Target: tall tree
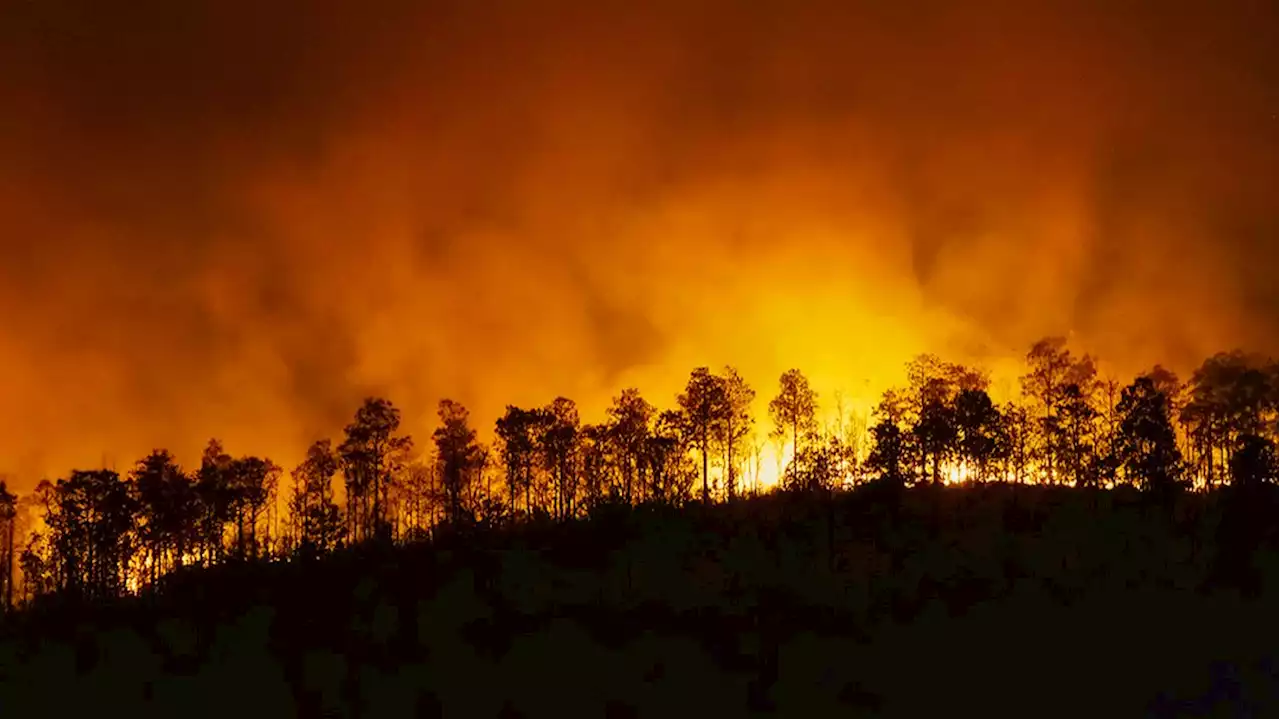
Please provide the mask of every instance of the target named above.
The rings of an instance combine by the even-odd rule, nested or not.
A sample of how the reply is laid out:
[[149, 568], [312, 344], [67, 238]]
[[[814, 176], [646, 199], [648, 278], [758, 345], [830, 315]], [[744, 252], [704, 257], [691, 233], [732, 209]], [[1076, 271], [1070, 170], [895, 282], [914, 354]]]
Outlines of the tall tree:
[[203, 561], [206, 565], [222, 558], [225, 550], [224, 537], [227, 525], [232, 518], [233, 490], [231, 484], [231, 466], [234, 459], [225, 452], [221, 443], [216, 439], [211, 439], [202, 454], [201, 466], [198, 472], [195, 490], [198, 518], [197, 522], [200, 551]]
[[197, 519], [196, 494], [190, 479], [167, 450], [157, 449], [139, 461], [131, 474], [139, 503], [139, 538], [147, 553], [147, 563], [152, 584], [172, 563], [182, 563], [189, 543], [194, 539]]
[[16, 495], [9, 491], [5, 480], [0, 479], [0, 591], [3, 603], [1, 608], [7, 613], [14, 608], [13, 598], [15, 546], [18, 502]]
[[928, 471], [925, 471], [926, 465], [922, 464], [922, 477], [927, 476], [935, 483], [941, 482], [943, 477], [943, 467], [948, 465], [957, 448], [958, 432], [954, 407], [944, 396], [931, 396], [926, 398], [912, 431], [914, 442], [919, 451], [922, 461], [927, 463]]
[[618, 480], [627, 472], [629, 462], [614, 432], [614, 426], [599, 424], [587, 424], [581, 426], [578, 433], [578, 451], [580, 459], [582, 501], [589, 511], [607, 500], [611, 502], [628, 501], [629, 479]]
[[769, 403], [768, 410], [773, 426], [773, 434], [782, 437], [789, 436], [792, 444], [793, 462], [799, 460], [810, 438], [815, 434], [817, 427], [817, 393], [810, 388], [807, 378], [797, 369], [790, 369], [779, 377], [779, 392]]
[[645, 456], [645, 447], [650, 431], [650, 426], [657, 409], [642, 397], [637, 389], [627, 388], [619, 396], [614, 397], [608, 410], [609, 430], [618, 449], [619, 459], [623, 481], [623, 499], [630, 504], [634, 499], [634, 486], [645, 487], [643, 475], [646, 467]]
[[20, 556], [19, 561], [23, 582], [23, 601], [29, 601], [52, 592], [56, 589], [56, 579], [53, 572], [49, 548], [45, 535], [40, 532], [32, 532]]
[[1058, 442], [1055, 451], [1060, 460], [1061, 476], [1069, 479], [1078, 486], [1097, 485], [1098, 473], [1096, 448], [1099, 414], [1091, 402], [1092, 384], [1088, 383], [1071, 382], [1063, 387], [1056, 407], [1058, 435]]
[[697, 471], [691, 467], [690, 452], [690, 431], [685, 413], [675, 410], [663, 410], [656, 418], [652, 432], [646, 442], [645, 452], [649, 471], [649, 486], [645, 494], [654, 501], [666, 504], [678, 504], [688, 498]]
[[[1083, 432], [1087, 426], [1080, 421], [1087, 413], [1083, 410], [1091, 403], [1096, 371], [1093, 360], [1088, 355], [1077, 359], [1066, 346], [1066, 339], [1061, 337], [1049, 337], [1036, 342], [1026, 356], [1028, 371], [1021, 378], [1022, 391], [1037, 421], [1037, 452], [1040, 468], [1046, 480], [1052, 483], [1059, 482], [1064, 474], [1059, 466], [1065, 455], [1069, 455], [1073, 447], [1084, 446]], [[1073, 466], [1079, 465], [1079, 456], [1067, 460]]]
[[261, 521], [265, 509], [273, 497], [280, 472], [280, 468], [268, 459], [254, 456], [235, 458], [228, 467], [228, 484], [232, 514], [235, 524], [235, 557], [243, 559], [256, 558], [260, 555], [265, 532], [261, 530]]
[[60, 586], [75, 596], [91, 599], [103, 599], [121, 594], [127, 586], [127, 573], [133, 553], [136, 505], [131, 487], [112, 470], [74, 470], [68, 479], [58, 479], [47, 496], [46, 521], [51, 533], [50, 549]]
[[1094, 478], [1097, 483], [1104, 486], [1112, 486], [1116, 480], [1120, 462], [1119, 457], [1120, 418], [1118, 406], [1122, 385], [1112, 377], [1105, 377], [1097, 382], [1095, 395], [1098, 412], [1096, 426], [1096, 440], [1093, 447], [1095, 468], [1093, 472]]
[[907, 364], [908, 389], [894, 398], [901, 403], [899, 410], [910, 433], [907, 448], [915, 461], [918, 476], [937, 482], [941, 481], [944, 467], [949, 468], [958, 452], [959, 430], [956, 423], [955, 400], [961, 391], [985, 391], [989, 382], [985, 373], [957, 364], [945, 362], [933, 355], [925, 354], [916, 357]]
[[701, 456], [702, 472], [702, 498], [704, 502], [710, 502], [709, 461], [711, 447], [718, 426], [723, 416], [726, 402], [724, 384], [722, 380], [711, 373], [708, 367], [698, 367], [691, 374], [684, 392], [678, 396], [677, 401], [682, 411], [696, 447]]
[[1119, 447], [1121, 463], [1128, 479], [1151, 491], [1167, 491], [1176, 487], [1180, 479], [1182, 461], [1169, 415], [1168, 398], [1158, 389], [1150, 376], [1140, 376], [1130, 385], [1123, 389], [1118, 407], [1121, 418]]
[[726, 497], [732, 500], [737, 494], [739, 477], [738, 466], [745, 451], [744, 444], [751, 434], [754, 421], [751, 412], [751, 405], [756, 394], [734, 368], [726, 366], [721, 376], [723, 400], [720, 419], [716, 427], [717, 440], [724, 453], [724, 474]]
[[397, 435], [400, 424], [400, 411], [384, 398], [367, 398], [357, 412], [353, 422], [345, 427], [345, 440], [338, 449], [347, 488], [348, 512], [354, 541], [389, 534], [391, 528], [387, 518], [387, 508], [392, 484], [412, 448], [412, 438], [406, 435]]
[[294, 525], [298, 538], [298, 549], [307, 555], [330, 549], [339, 541], [342, 529], [339, 509], [333, 498], [333, 479], [339, 470], [339, 461], [329, 439], [315, 441], [308, 450], [305, 458], [292, 472], [294, 491], [289, 504]]
[[537, 458], [537, 440], [540, 433], [539, 426], [543, 418], [538, 410], [528, 410], [508, 405], [504, 414], [495, 422], [495, 432], [498, 439], [500, 455], [504, 466], [511, 510], [515, 512], [518, 498], [523, 495], [525, 513], [531, 512], [531, 495]]
[[883, 479], [900, 485], [905, 479], [904, 467], [906, 462], [903, 434], [898, 425], [888, 418], [881, 418], [872, 429], [873, 445], [866, 461], [866, 467]]
[[957, 444], [960, 456], [981, 482], [990, 478], [991, 470], [1008, 446], [1004, 419], [986, 391], [977, 389], [965, 389], [958, 394], [954, 402], [953, 416], [959, 437]]
[[469, 426], [469, 411], [461, 404], [449, 399], [440, 400], [437, 413], [441, 424], [433, 433], [437, 460], [445, 497], [447, 519], [454, 524], [464, 521], [467, 508], [465, 502], [471, 485], [476, 482], [483, 464], [483, 451], [477, 442], [475, 430]]
[[1024, 483], [1028, 477], [1032, 452], [1030, 447], [1033, 434], [1033, 424], [1025, 407], [1008, 401], [1003, 406], [1001, 413], [1003, 420], [1003, 430], [1000, 436], [1006, 445], [998, 452], [1005, 460], [1005, 475], [1015, 483]]
[[1043, 418], [1053, 415], [1062, 387], [1069, 382], [1069, 374], [1075, 361], [1066, 345], [1066, 339], [1062, 337], [1050, 337], [1038, 340], [1026, 354], [1027, 372], [1021, 378], [1021, 382], [1023, 393]]
[[1205, 482], [1211, 485], [1223, 477], [1230, 458], [1244, 436], [1275, 437], [1278, 394], [1277, 365], [1273, 359], [1250, 356], [1238, 350], [1228, 353], [1219, 353], [1207, 359], [1193, 374], [1188, 386], [1188, 397], [1180, 412], [1180, 418], [1190, 438]]
[[416, 461], [407, 465], [404, 469], [401, 480], [397, 482], [397, 488], [400, 493], [403, 511], [400, 516], [401, 522], [400, 536], [407, 541], [419, 541], [428, 537], [428, 530], [435, 520], [436, 510], [442, 503], [436, 487], [436, 466], [423, 461]]
[[545, 467], [553, 482], [555, 517], [565, 519], [573, 515], [578, 480], [577, 465], [580, 433], [578, 409], [572, 400], [562, 397], [558, 397], [543, 410], [543, 420], [539, 442]]

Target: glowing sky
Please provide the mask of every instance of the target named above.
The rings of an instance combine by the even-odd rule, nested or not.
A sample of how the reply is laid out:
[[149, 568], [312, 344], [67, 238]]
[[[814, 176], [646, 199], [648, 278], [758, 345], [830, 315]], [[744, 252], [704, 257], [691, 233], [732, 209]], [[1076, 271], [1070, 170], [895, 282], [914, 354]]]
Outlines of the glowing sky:
[[408, 430], [425, 440], [440, 395], [463, 401], [486, 430], [505, 403], [542, 404], [559, 393], [578, 399], [591, 419], [620, 387], [634, 385], [666, 407], [693, 366], [733, 364], [757, 387], [761, 411], [784, 368], [802, 367], [827, 400], [835, 387], [866, 400], [902, 378], [902, 363], [921, 350], [1001, 367], [1043, 334], [1064, 334], [1128, 372], [1159, 361], [1184, 370], [1212, 351], [1237, 346], [1274, 352], [1277, 344], [1276, 5], [1270, 2], [599, 2], [269, 2], [12, 2], [0, 11], [0, 461], [24, 489], [41, 473], [101, 462], [104, 450], [121, 466], [155, 446], [171, 447], [188, 463], [211, 434], [238, 452], [264, 452], [291, 464], [314, 437], [337, 433], [364, 394], [385, 393], [404, 409]]

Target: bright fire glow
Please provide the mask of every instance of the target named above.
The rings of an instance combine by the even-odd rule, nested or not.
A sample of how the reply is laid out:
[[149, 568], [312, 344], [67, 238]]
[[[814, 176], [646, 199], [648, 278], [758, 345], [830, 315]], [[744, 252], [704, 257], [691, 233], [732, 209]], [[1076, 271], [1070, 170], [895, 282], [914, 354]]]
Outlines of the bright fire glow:
[[[1081, 3], [1055, 3], [1049, 20], [1014, 3], [942, 4], [931, 20], [880, 33], [858, 3], [787, 3], [777, 12], [709, 13], [703, 3], [647, 3], [621, 21], [612, 4], [579, 1], [569, 13], [547, 13], [540, 3], [460, 3], [443, 18], [413, 2], [392, 18], [351, 13], [307, 24], [305, 33], [264, 33], [229, 13], [173, 62], [139, 62], [127, 38], [160, 32], [99, 2], [46, 20], [87, 24], [17, 39], [15, 60], [0, 63], [0, 90], [17, 132], [0, 132], [0, 211], [6, 238], [0, 276], [0, 398], [23, 411], [0, 413], [0, 470], [20, 494], [73, 468], [113, 467], [123, 473], [154, 447], [168, 448], [190, 470], [213, 435], [233, 454], [268, 455], [288, 471], [321, 436], [335, 440], [369, 392], [394, 401], [418, 449], [428, 451], [441, 397], [464, 403], [483, 441], [507, 404], [533, 408], [565, 395], [595, 422], [619, 390], [633, 386], [660, 409], [670, 408], [693, 367], [733, 365], [756, 391], [757, 432], [770, 431], [765, 409], [782, 371], [802, 369], [827, 413], [839, 388], [868, 406], [904, 381], [903, 364], [922, 351], [993, 370], [993, 399], [1017, 396], [1021, 357], [1038, 337], [1077, 332], [1081, 349], [1115, 362], [1121, 378], [1159, 362], [1186, 375], [1204, 356], [1228, 347], [1275, 348], [1272, 296], [1271, 89], [1252, 70], [1271, 45], [1264, 34], [1229, 32], [1253, 24], [1202, 2], [1203, 24], [1116, 13], [1102, 22]], [[744, 486], [776, 487], [785, 459], [771, 446], [742, 457]], [[1131, 52], [1132, 47], [1185, 47], [1184, 26], [1210, 30], [1183, 53]], [[1168, 113], [1168, 107], [1193, 107], [1214, 88], [1214, 112]], [[159, 92], [196, 77], [193, 92]], [[705, 44], [709, 17], [724, 42]], [[263, 64], [259, 51], [297, 60]], [[750, 63], [737, 63], [735, 48], [752, 48]]]
[[791, 459], [794, 453], [793, 445], [789, 441], [781, 449], [780, 455], [778, 446], [772, 443], [765, 443], [760, 452], [758, 466], [752, 468], [756, 476], [748, 478], [754, 479], [753, 488], [761, 492], [772, 491], [780, 485], [783, 471]]
[[946, 468], [943, 473], [943, 483], [947, 485], [955, 485], [967, 482], [970, 478], [970, 472], [967, 464], [961, 463], [954, 464]]

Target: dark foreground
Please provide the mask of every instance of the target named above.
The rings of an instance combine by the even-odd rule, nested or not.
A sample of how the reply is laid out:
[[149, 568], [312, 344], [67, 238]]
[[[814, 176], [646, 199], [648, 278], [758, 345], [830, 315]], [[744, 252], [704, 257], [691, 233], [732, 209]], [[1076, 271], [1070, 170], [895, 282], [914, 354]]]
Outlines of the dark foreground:
[[577, 524], [441, 539], [433, 546], [351, 550], [312, 562], [231, 566], [176, 577], [163, 594], [90, 610], [46, 604], [7, 627], [0, 641], [0, 717], [75, 716], [163, 717], [408, 716], [799, 716], [1275, 716], [1277, 712], [1277, 495], [1271, 486], [1249, 495], [1214, 493], [1158, 502], [1134, 494], [990, 486], [962, 489], [862, 490], [830, 500], [780, 496], [706, 509], [624, 511]]

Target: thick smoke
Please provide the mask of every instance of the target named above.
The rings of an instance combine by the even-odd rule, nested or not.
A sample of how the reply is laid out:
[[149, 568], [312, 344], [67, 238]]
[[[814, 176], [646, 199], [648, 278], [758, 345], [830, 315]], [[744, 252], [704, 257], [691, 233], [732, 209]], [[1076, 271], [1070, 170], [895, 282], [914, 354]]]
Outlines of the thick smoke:
[[1045, 334], [1066, 334], [1127, 372], [1160, 361], [1186, 371], [1208, 352], [1237, 345], [1274, 352], [1277, 338], [1274, 3], [982, 3], [260, 2], [63, 2], [13, 2], [0, 12], [0, 468], [19, 474], [21, 487], [72, 464], [127, 463], [153, 446], [171, 446], [188, 462], [210, 434], [237, 450], [293, 460], [312, 437], [338, 432], [362, 395], [385, 392], [404, 408], [409, 429], [425, 440], [435, 401], [444, 394], [466, 402], [486, 427], [504, 403], [544, 403], [559, 393], [580, 398], [589, 416], [628, 383], [666, 404], [693, 365], [734, 363], [767, 396], [780, 370], [799, 365], [824, 389], [868, 396], [899, 380], [902, 362], [920, 350], [999, 365]]

